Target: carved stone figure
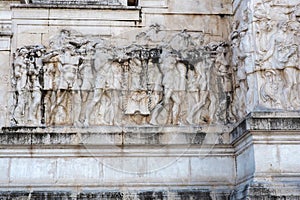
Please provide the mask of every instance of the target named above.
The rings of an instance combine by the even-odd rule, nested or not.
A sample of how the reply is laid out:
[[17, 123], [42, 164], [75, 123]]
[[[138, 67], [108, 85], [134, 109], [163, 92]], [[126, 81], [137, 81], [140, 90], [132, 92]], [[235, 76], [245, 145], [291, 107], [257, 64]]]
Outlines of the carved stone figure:
[[[182, 91], [180, 78], [178, 81], [178, 78], [182, 75], [179, 75], [180, 71], [178, 71], [177, 66], [177, 59], [178, 55], [172, 52], [167, 50], [165, 51], [163, 50], [162, 58], [163, 57], [164, 58], [160, 64], [163, 76], [162, 83], [164, 90], [164, 94], [162, 103], [157, 105], [152, 114], [151, 120], [150, 123], [154, 125], [158, 125], [159, 124], [157, 120], [158, 115], [159, 115], [163, 108], [168, 106], [172, 108], [170, 108], [170, 115], [169, 119], [171, 124], [177, 124], [179, 123], [179, 119], [180, 105], [182, 100], [181, 93]], [[173, 106], [171, 107], [171, 103], [173, 103]]]
[[[79, 94], [80, 87], [81, 83], [81, 79], [78, 77], [80, 69], [82, 62], [82, 57], [75, 52], [75, 47], [69, 44], [62, 49], [62, 53], [58, 55], [58, 67], [60, 74], [58, 86], [58, 90], [56, 96], [56, 104], [52, 105], [51, 112], [55, 112], [55, 110], [60, 106], [62, 106], [66, 113], [64, 114], [70, 118], [72, 117], [68, 115], [71, 111], [67, 102], [70, 100], [74, 101], [75, 105], [81, 102], [81, 98]], [[80, 111], [76, 106], [73, 107], [74, 117], [74, 125], [78, 125], [77, 124]], [[56, 115], [52, 115], [53, 118]], [[50, 120], [53, 122], [53, 119]]]
[[39, 78], [40, 78], [43, 66], [42, 55], [42, 49], [36, 49], [35, 48], [36, 52], [32, 51], [30, 52], [29, 57], [28, 81], [28, 84], [31, 97], [30, 101], [28, 117], [29, 124], [34, 125], [39, 125], [41, 119], [37, 116], [42, 113], [40, 113], [38, 108], [41, 106], [41, 97], [42, 95], [41, 90], [41, 86]]
[[[90, 117], [95, 107], [101, 100], [105, 92], [109, 87], [109, 81], [113, 78], [107, 75], [109, 75], [108, 73], [110, 69], [111, 64], [114, 58], [114, 56], [113, 52], [111, 48], [97, 47], [96, 46], [95, 59], [95, 64], [94, 62], [96, 72], [95, 76], [94, 91], [94, 95], [92, 101], [90, 102], [86, 108], [84, 126], [89, 126], [90, 121]], [[99, 119], [101, 124], [107, 124], [107, 123], [104, 119], [105, 111], [102, 111], [102, 113], [100, 113], [100, 119]], [[108, 98], [111, 99], [110, 93], [106, 93], [106, 95], [109, 95]], [[112, 124], [112, 121], [108, 122]]]
[[193, 65], [188, 68], [189, 69], [188, 78], [188, 92], [189, 98], [190, 100], [194, 99], [194, 102], [190, 102], [189, 104], [191, 104], [189, 110], [186, 121], [190, 124], [198, 124], [199, 122], [203, 123], [205, 121], [200, 119], [202, 114], [201, 111], [205, 104], [207, 103], [208, 97], [209, 67], [210, 69], [211, 65], [207, 65], [206, 61], [207, 55], [200, 55], [199, 52], [204, 51], [201, 49], [194, 49], [194, 59], [188, 59], [190, 60], [194, 60]]
[[[272, 36], [276, 31], [276, 29], [274, 27], [274, 21], [264, 19], [262, 20], [257, 22], [258, 30], [256, 40], [257, 51], [256, 53], [261, 57], [265, 55], [270, 47], [270, 41]], [[261, 67], [264, 68], [266, 67]]]
[[232, 59], [232, 67], [235, 72], [235, 80], [234, 84], [236, 95], [235, 93], [234, 100], [235, 112], [238, 116], [240, 118], [244, 117], [246, 113], [246, 105], [247, 79], [247, 75], [245, 69], [245, 61], [246, 55], [242, 51], [240, 48], [240, 39], [238, 31], [234, 31], [231, 35], [231, 39]]
[[275, 71], [276, 70], [266, 70], [266, 71], [263, 75], [263, 77], [265, 80], [260, 89], [260, 95], [263, 102], [266, 107], [276, 108], [278, 109], [282, 107], [281, 100], [282, 95], [279, 81], [278, 76]]
[[73, 89], [73, 94], [77, 97], [73, 100], [77, 100], [76, 104], [74, 106], [74, 125], [77, 126], [82, 126], [81, 117], [84, 113], [85, 112], [88, 101], [89, 95], [92, 90], [94, 86], [94, 76], [95, 72], [94, 63], [95, 50], [91, 43], [87, 41], [87, 43], [83, 45], [77, 50], [81, 57], [80, 58], [82, 63], [80, 63], [78, 70], [77, 80], [77, 84], [76, 87], [78, 88]]
[[174, 35], [171, 39], [169, 43], [169, 46], [173, 49], [177, 51], [179, 51], [183, 49], [188, 49], [190, 47], [194, 46], [194, 41], [193, 43], [192, 36], [186, 32], [188, 31], [186, 30], [184, 30]]
[[149, 53], [149, 59], [147, 64], [148, 68], [147, 79], [147, 86], [148, 94], [150, 91], [149, 108], [151, 110], [161, 101], [163, 89], [162, 84], [162, 74], [159, 61], [160, 57], [161, 52], [162, 53], [160, 49], [151, 49]]
[[58, 87], [58, 77], [60, 76], [58, 68], [58, 57], [57, 59], [58, 52], [50, 52], [47, 54], [52, 54], [51, 58], [47, 59], [44, 60], [43, 71], [44, 79], [43, 77], [44, 86], [43, 84], [44, 96], [44, 100], [45, 108], [44, 119], [46, 124], [50, 124], [50, 120], [52, 117], [51, 106], [56, 104], [56, 94]]
[[123, 112], [125, 109], [123, 106], [125, 100], [125, 96], [126, 90], [124, 87], [125, 85], [123, 84], [124, 80], [124, 68], [129, 68], [128, 65], [129, 65], [128, 61], [122, 62], [120, 63], [115, 61], [111, 63], [110, 73], [110, 77], [112, 77], [110, 85], [111, 95], [111, 104], [112, 108], [111, 115], [112, 122], [116, 125], [121, 125], [122, 122]]
[[246, 8], [242, 13], [242, 19], [240, 22], [238, 30], [237, 30], [239, 34], [238, 36], [239, 40], [239, 50], [244, 53], [243, 58], [243, 64], [246, 75], [247, 85], [251, 85], [254, 87], [247, 87], [246, 99], [247, 111], [248, 112], [249, 112], [254, 109], [256, 100], [256, 77], [255, 73], [256, 69], [254, 62], [254, 58], [253, 57], [254, 51], [252, 43], [253, 40], [252, 33], [253, 30], [249, 19], [249, 14], [250, 16], [251, 12], [248, 7], [247, 10]]
[[254, 11], [254, 17], [259, 20], [264, 19], [268, 19], [270, 16], [271, 6], [272, 0], [261, 0], [255, 4]]
[[139, 45], [150, 47], [157, 47], [161, 45], [161, 42], [166, 40], [166, 36], [165, 32], [161, 30], [162, 28], [161, 26], [157, 24], [152, 24], [149, 29], [140, 33], [136, 35], [136, 39], [135, 43]]
[[227, 122], [233, 122], [237, 119], [236, 118], [233, 114], [232, 109], [232, 102], [233, 82], [231, 66], [230, 66], [225, 54], [226, 53], [225, 49], [221, 44], [216, 50], [217, 53], [215, 61], [215, 67], [221, 79], [222, 91], [224, 92], [225, 96], [224, 101], [223, 99], [220, 103], [220, 109], [218, 115], [221, 120]]
[[17, 49], [16, 56], [14, 62], [14, 76], [16, 88], [16, 105], [13, 113], [14, 123], [18, 124], [24, 124], [25, 112], [25, 107], [27, 102], [27, 98], [26, 94], [27, 90], [27, 66], [29, 62], [28, 55], [28, 51], [25, 47], [21, 47], [23, 48]]

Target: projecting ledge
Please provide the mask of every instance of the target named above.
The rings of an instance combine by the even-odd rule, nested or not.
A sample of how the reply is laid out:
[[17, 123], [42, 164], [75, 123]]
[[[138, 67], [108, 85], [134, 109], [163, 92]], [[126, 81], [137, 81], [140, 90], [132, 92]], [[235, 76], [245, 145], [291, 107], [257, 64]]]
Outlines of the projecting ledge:
[[142, 8], [133, 6], [115, 5], [97, 5], [79, 4], [11, 4], [11, 8], [26, 8], [24, 9], [32, 8], [38, 8], [57, 9], [89, 9], [108, 10], [133, 10], [140, 11], [141, 9]]
[[89, 145], [186, 145], [195, 144], [193, 145], [210, 144], [215, 142], [219, 143], [219, 138], [223, 133], [224, 129], [215, 127], [185, 126], [180, 127], [172, 126], [166, 126], [162, 127], [156, 126], [139, 126], [135, 127], [125, 126], [102, 126], [83, 128], [79, 128], [67, 126], [63, 127], [3, 127], [0, 133], [0, 144], [3, 145], [82, 145], [80, 144]]
[[300, 128], [300, 111], [291, 111], [287, 112], [281, 111], [257, 111], [248, 114], [243, 121], [242, 121], [234, 128], [230, 134], [231, 138], [231, 142], [234, 143], [249, 133], [259, 132], [262, 133], [262, 132], [270, 134], [271, 133], [281, 132], [285, 132], [285, 134], [290, 134], [295, 132], [299, 132]]

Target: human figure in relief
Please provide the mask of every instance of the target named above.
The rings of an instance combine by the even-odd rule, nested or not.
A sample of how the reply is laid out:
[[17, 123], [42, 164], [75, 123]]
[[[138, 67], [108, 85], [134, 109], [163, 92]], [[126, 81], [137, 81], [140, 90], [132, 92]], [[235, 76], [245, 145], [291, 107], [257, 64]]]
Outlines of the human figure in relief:
[[49, 51], [51, 52], [47, 52], [46, 57], [48, 57], [47, 54], [51, 56], [43, 61], [43, 76], [44, 84], [43, 89], [45, 93], [44, 97], [45, 111], [45, 124], [50, 124], [50, 121], [52, 117], [51, 106], [55, 104], [56, 104], [56, 95], [58, 87], [58, 78], [60, 75], [60, 73], [58, 69], [58, 59], [57, 55], [59, 55], [59, 53], [55, 51]]
[[95, 70], [94, 66], [95, 54], [95, 49], [93, 45], [90, 41], [87, 41], [82, 45], [75, 51], [80, 55], [81, 63], [78, 69], [78, 74], [73, 89], [73, 95], [74, 97], [75, 95], [78, 100], [74, 102], [73, 117], [74, 125], [78, 127], [82, 127], [82, 115], [85, 111], [88, 103], [88, 99], [92, 90], [94, 86], [94, 79]]
[[[166, 108], [170, 107], [169, 112], [170, 118], [169, 116], [167, 122], [171, 121], [169, 122], [174, 125], [179, 124], [179, 120], [180, 106], [182, 97], [180, 96], [181, 92], [181, 87], [180, 83], [181, 83], [179, 72], [181, 72], [177, 69], [177, 65], [178, 55], [167, 50], [165, 52], [163, 49], [162, 58], [161, 64], [160, 64], [163, 76], [162, 83], [164, 90], [164, 94], [162, 102], [155, 107], [152, 113], [150, 124], [156, 125], [160, 125], [159, 124], [157, 120], [158, 116], [161, 112], [164, 107]], [[173, 103], [173, 105], [171, 108], [171, 103]]]
[[119, 62], [115, 61], [111, 63], [110, 73], [111, 81], [109, 85], [109, 90], [111, 97], [111, 110], [110, 117], [109, 121], [115, 125], [121, 125], [122, 122], [123, 112], [121, 111], [126, 110], [123, 107], [124, 98], [125, 94], [124, 95], [125, 90], [123, 84], [123, 66], [128, 65], [128, 61], [124, 61], [124, 63], [120, 64]]
[[254, 72], [256, 71], [256, 70], [253, 57], [254, 51], [252, 43], [254, 40], [252, 36], [252, 28], [249, 16], [251, 14], [249, 9], [247, 7], [242, 13], [242, 19], [239, 26], [238, 30], [239, 36], [238, 34], [239, 40], [239, 48], [244, 55], [243, 62], [244, 69], [246, 74], [247, 85], [250, 85], [254, 87], [247, 87], [246, 98], [247, 112], [249, 112], [253, 110], [255, 106], [256, 100], [256, 87], [255, 89], [256, 83], [256, 76]]
[[157, 104], [161, 101], [163, 89], [162, 84], [162, 74], [160, 66], [160, 58], [161, 50], [159, 49], [151, 49], [149, 53], [148, 70], [147, 90], [151, 93], [150, 100], [150, 104], [149, 108], [150, 110], [154, 109]]
[[277, 75], [275, 70], [269, 69], [265, 71], [262, 76], [264, 80], [260, 89], [260, 95], [264, 106], [271, 107], [271, 108], [278, 109], [282, 107], [281, 97], [279, 97], [283, 95], [279, 92], [280, 90], [280, 83], [278, 79], [278, 75]]
[[[95, 57], [95, 61], [94, 65], [96, 74], [95, 73], [94, 93], [92, 101], [87, 105], [85, 115], [84, 126], [87, 127], [90, 125], [90, 117], [95, 107], [101, 100], [105, 92], [109, 87], [109, 84], [111, 77], [107, 75], [109, 75], [110, 68], [114, 58], [113, 50], [110, 48], [100, 47], [96, 47]], [[107, 123], [104, 118], [105, 112], [101, 113], [100, 112], [100, 116], [99, 123], [103, 125], [107, 124]], [[111, 95], [107, 98], [111, 99]], [[108, 93], [105, 94], [109, 95]]]
[[14, 120], [13, 124], [16, 125], [24, 124], [25, 111], [25, 107], [27, 100], [27, 94], [26, 96], [27, 88], [27, 75], [28, 67], [27, 67], [29, 63], [28, 54], [29, 51], [24, 47], [16, 50], [16, 56], [14, 62], [14, 75], [16, 87], [16, 97], [15, 102], [16, 100], [16, 106], [14, 110], [13, 115]]
[[232, 104], [232, 98], [233, 86], [232, 84], [233, 80], [231, 67], [226, 56], [226, 52], [225, 48], [221, 45], [220, 44], [216, 50], [217, 55], [216, 56], [215, 63], [215, 67], [217, 71], [218, 75], [221, 79], [222, 91], [225, 94], [225, 98], [220, 102], [220, 109], [218, 113], [219, 119], [224, 122], [226, 123], [231, 122], [235, 122], [236, 118], [233, 113]]
[[259, 60], [262, 66], [265, 63], [269, 63], [270, 69], [275, 69], [283, 71], [283, 77], [285, 81], [285, 85], [283, 93], [283, 98], [281, 98], [282, 106], [286, 109], [293, 109], [299, 105], [295, 99], [297, 100], [297, 95], [293, 94], [298, 92], [298, 87], [297, 89], [298, 81], [299, 60], [298, 51], [298, 44], [296, 44], [297, 38], [295, 34], [289, 25], [288, 21], [282, 21], [278, 22], [277, 29], [278, 30], [270, 39], [270, 43], [269, 48], [266, 54]]
[[204, 54], [202, 58], [194, 65], [195, 69], [196, 78], [194, 84], [193, 82], [193, 87], [195, 87], [197, 98], [198, 96], [196, 103], [192, 106], [191, 110], [188, 114], [187, 118], [187, 122], [190, 124], [204, 123], [208, 122], [208, 119], [205, 121], [201, 119], [202, 110], [205, 105], [209, 99], [209, 84], [208, 86], [209, 80], [209, 74], [211, 66], [212, 66], [211, 63], [207, 62], [207, 59], [209, 59], [209, 55], [208, 54]]
[[[80, 69], [82, 62], [82, 57], [76, 53], [74, 46], [69, 44], [62, 49], [62, 53], [58, 57], [59, 62], [58, 67], [60, 74], [57, 93], [56, 104], [52, 105], [51, 112], [52, 112], [60, 106], [62, 108], [58, 110], [65, 112], [65, 114], [60, 114], [70, 117], [70, 111], [68, 111], [68, 104], [61, 104], [65, 101], [68, 100], [67, 95], [72, 95], [73, 106], [75, 104], [81, 103], [81, 98], [79, 94], [80, 87], [80, 83], [81, 79], [78, 77]], [[78, 116], [79, 111], [75, 106], [73, 109], [73, 115], [75, 116], [73, 121], [74, 125], [77, 125]], [[52, 115], [52, 124], [54, 121], [54, 115]]]
[[238, 31], [234, 31], [231, 35], [231, 39], [232, 59], [232, 67], [235, 72], [235, 81], [234, 85], [236, 93], [234, 99], [235, 113], [237, 113], [238, 117], [241, 118], [245, 116], [246, 114], [246, 102], [247, 84], [247, 80], [246, 82], [247, 77], [245, 69], [245, 62], [246, 54], [244, 54], [240, 48], [240, 39]]
[[41, 104], [42, 92], [41, 90], [42, 86], [40, 80], [40, 79], [42, 75], [44, 54], [46, 50], [43, 48], [37, 47], [31, 51], [29, 55], [29, 63], [28, 78], [29, 88], [31, 95], [31, 99], [29, 107], [28, 120], [30, 125], [40, 125], [41, 123], [41, 112], [39, 112], [41, 108]]

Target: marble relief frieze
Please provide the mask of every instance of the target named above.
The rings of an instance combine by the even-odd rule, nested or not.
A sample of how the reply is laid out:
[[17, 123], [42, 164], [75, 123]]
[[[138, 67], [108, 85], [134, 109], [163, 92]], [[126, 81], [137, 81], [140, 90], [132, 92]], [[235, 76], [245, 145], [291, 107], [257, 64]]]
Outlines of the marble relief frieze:
[[112, 39], [98, 38], [80, 35], [70, 30], [61, 30], [58, 35], [51, 38], [48, 46], [40, 45], [23, 46], [17, 49], [14, 56], [12, 81], [14, 102], [11, 120], [11, 126], [39, 126], [70, 125], [78, 127], [83, 127], [103, 125], [120, 125], [124, 124], [141, 125], [193, 125], [217, 123], [227, 124], [236, 121], [236, 114], [232, 107], [233, 95], [233, 73], [229, 60], [230, 56], [229, 45], [223, 41], [204, 44], [204, 36], [203, 32], [191, 33], [186, 30], [170, 33], [160, 30], [159, 26], [155, 25], [146, 30], [137, 34], [135, 40], [126, 45], [120, 45]]
[[299, 16], [298, 12], [300, 4], [285, 4], [280, 1], [264, 0], [259, 0], [254, 2], [253, 9], [249, 4], [241, 12], [241, 17], [233, 23], [233, 30], [230, 35], [232, 52], [232, 66], [235, 72], [235, 89], [236, 99], [240, 99], [239, 103], [235, 104], [238, 110], [250, 112], [254, 110], [276, 109], [277, 110], [300, 110], [300, 85], [299, 40]]

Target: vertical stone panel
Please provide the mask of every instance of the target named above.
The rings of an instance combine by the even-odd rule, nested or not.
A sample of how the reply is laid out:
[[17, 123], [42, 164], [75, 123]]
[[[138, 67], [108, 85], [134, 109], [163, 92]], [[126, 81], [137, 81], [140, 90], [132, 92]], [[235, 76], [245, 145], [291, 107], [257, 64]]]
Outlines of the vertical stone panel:
[[242, 149], [240, 153], [236, 156], [236, 179], [238, 183], [241, 182], [242, 182], [248, 179], [252, 176], [255, 171], [255, 157], [253, 147], [250, 146], [245, 149]]

